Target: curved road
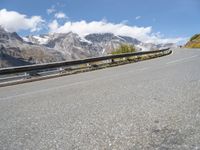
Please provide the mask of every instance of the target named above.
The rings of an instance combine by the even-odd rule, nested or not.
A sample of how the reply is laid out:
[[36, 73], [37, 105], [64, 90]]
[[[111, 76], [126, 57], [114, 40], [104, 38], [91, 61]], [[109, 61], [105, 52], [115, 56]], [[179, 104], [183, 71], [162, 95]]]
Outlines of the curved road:
[[78, 149], [82, 150], [105, 149], [131, 149], [135, 150], [142, 149], [168, 149], [193, 150], [200, 149], [200, 49], [175, 49], [171, 55], [151, 60], [90, 72], [30, 83], [0, 88], [0, 150], [48, 150], [52, 149], [65, 150]]

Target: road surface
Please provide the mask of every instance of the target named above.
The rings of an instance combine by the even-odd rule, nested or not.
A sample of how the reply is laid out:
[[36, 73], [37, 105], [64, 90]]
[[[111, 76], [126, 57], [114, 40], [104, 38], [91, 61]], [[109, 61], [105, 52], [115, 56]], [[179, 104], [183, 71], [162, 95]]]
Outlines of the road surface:
[[200, 149], [200, 49], [175, 49], [171, 55], [141, 62], [79, 74], [52, 79], [18, 85], [8, 87], [0, 88], [0, 150], [51, 150], [49, 149], [67, 150], [78, 149], [83, 150], [106, 149], [131, 149], [135, 150], [142, 149], [178, 149], [183, 150]]

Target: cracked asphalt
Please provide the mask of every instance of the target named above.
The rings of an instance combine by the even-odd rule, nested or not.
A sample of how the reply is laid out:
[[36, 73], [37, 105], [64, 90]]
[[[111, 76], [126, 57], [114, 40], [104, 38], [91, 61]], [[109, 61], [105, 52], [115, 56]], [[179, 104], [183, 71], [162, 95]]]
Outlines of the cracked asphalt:
[[142, 149], [147, 150], [152, 150], [156, 149], [161, 150], [173, 149], [182, 150], [196, 150], [200, 149], [200, 49], [174, 49], [172, 55], [136, 63], [79, 74], [52, 79], [18, 85], [0, 88], [0, 150], [7, 150], [84, 150], [114, 150], [138, 150]]

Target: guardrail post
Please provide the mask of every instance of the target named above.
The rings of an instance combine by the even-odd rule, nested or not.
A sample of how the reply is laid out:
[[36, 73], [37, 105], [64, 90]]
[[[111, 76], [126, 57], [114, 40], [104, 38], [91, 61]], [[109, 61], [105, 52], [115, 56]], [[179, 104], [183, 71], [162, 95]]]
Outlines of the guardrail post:
[[62, 74], [64, 71], [65, 70], [61, 67], [59, 68], [59, 72]]
[[31, 78], [30, 74], [27, 72], [25, 72], [24, 75], [24, 79], [26, 79]]

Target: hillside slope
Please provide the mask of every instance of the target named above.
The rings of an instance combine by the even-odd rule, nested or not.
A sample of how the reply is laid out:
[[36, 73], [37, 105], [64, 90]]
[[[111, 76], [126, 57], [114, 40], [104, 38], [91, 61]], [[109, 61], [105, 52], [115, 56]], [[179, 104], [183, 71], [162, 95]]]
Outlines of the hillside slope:
[[190, 48], [200, 48], [200, 34], [195, 34], [189, 41], [186, 45], [185, 47]]

